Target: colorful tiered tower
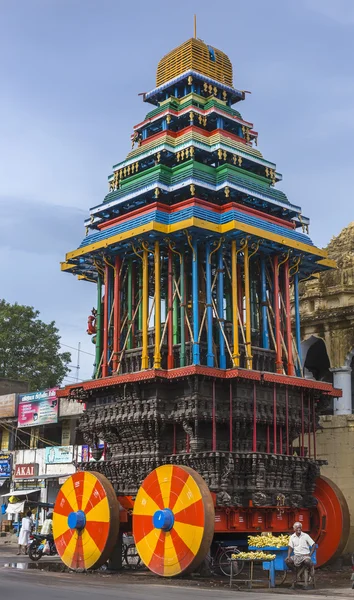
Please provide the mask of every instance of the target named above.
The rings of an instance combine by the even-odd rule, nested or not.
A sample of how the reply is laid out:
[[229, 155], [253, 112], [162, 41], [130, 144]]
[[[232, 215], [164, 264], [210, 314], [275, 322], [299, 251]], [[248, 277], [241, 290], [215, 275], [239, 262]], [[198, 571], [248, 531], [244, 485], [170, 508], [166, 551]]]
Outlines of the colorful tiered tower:
[[[197, 470], [204, 478], [215, 498], [217, 515], [215, 531], [288, 530], [292, 520], [301, 514], [306, 529], [310, 529], [310, 507], [314, 504], [315, 480], [319, 473], [315, 442], [318, 413], [330, 397], [339, 394], [327, 383], [305, 380], [302, 371], [298, 293], [299, 281], [333, 265], [325, 251], [315, 247], [308, 234], [309, 221], [275, 184], [282, 179], [274, 163], [264, 159], [257, 146], [257, 133], [233, 106], [245, 98], [245, 93], [234, 88], [231, 62], [224, 53], [194, 37], [163, 57], [157, 68], [156, 88], [144, 95], [144, 101], [155, 106], [133, 130], [131, 151], [125, 160], [115, 165], [109, 179], [109, 191], [102, 203], [92, 208], [86, 224], [87, 234], [78, 249], [68, 253], [61, 269], [97, 284], [97, 310], [89, 319], [89, 333], [95, 336], [96, 356], [94, 380], [66, 387], [60, 395], [83, 400], [88, 404], [80, 425], [86, 440], [99, 456], [98, 439], [107, 443], [106, 460], [93, 466], [108, 476], [120, 498], [134, 497], [144, 476], [163, 463], [182, 464]], [[295, 302], [295, 335], [292, 331], [290, 294], [293, 285]], [[253, 512], [255, 507], [267, 507], [268, 513]], [[318, 515], [311, 526], [321, 530]], [[240, 508], [251, 511], [248, 516], [240, 517]], [[81, 466], [92, 470], [92, 462]]]

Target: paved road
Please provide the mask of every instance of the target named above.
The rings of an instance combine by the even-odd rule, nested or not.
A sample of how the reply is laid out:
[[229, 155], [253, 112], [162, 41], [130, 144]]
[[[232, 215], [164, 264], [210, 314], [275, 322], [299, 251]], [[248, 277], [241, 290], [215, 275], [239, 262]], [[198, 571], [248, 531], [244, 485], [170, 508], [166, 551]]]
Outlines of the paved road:
[[[21, 598], [28, 600], [78, 600], [96, 600], [101, 597], [105, 600], [230, 600], [261, 600], [266, 596], [267, 600], [278, 600], [288, 593], [276, 593], [266, 590], [261, 590], [254, 592], [232, 590], [214, 589], [203, 589], [196, 587], [183, 587], [170, 584], [158, 584], [155, 579], [148, 583], [121, 583], [118, 576], [109, 576], [97, 578], [87, 575], [22, 570], [0, 566], [0, 591], [1, 599], [14, 600]], [[320, 596], [307, 593], [297, 594], [289, 592], [291, 600], [303, 600], [305, 595], [308, 600], [318, 600], [322, 597], [348, 599], [352, 600], [353, 596], [351, 590], [336, 594], [322, 592]]]

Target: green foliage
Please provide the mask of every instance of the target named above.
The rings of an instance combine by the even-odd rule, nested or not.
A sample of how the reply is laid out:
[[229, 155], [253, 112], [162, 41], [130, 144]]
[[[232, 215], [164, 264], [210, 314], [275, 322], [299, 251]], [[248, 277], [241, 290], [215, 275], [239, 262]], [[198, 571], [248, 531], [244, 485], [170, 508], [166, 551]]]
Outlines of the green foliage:
[[34, 391], [54, 387], [60, 384], [69, 370], [68, 365], [72, 359], [69, 352], [60, 353], [60, 336], [54, 321], [48, 324], [45, 323], [38, 318], [39, 312], [32, 307], [20, 305], [16, 303], [12, 305], [4, 300], [0, 300], [0, 377], [28, 381], [30, 391]]

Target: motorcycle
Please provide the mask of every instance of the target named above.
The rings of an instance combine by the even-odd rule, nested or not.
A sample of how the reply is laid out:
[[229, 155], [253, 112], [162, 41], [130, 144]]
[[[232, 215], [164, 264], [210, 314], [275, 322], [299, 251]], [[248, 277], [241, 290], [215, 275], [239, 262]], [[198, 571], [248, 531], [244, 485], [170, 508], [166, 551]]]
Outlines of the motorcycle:
[[40, 560], [43, 555], [48, 556], [52, 556], [57, 555], [57, 550], [53, 539], [49, 539], [44, 535], [38, 534], [33, 533], [30, 538], [32, 540], [28, 548], [28, 555], [31, 560], [36, 561]]

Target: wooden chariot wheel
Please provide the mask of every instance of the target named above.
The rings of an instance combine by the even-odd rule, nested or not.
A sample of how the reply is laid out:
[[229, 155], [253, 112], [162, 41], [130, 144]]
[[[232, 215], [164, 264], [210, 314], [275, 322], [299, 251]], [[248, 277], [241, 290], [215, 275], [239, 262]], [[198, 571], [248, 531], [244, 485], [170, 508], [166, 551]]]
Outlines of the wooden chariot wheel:
[[317, 566], [322, 566], [340, 556], [345, 548], [350, 532], [350, 518], [349, 509], [345, 498], [343, 494], [336, 484], [325, 476], [321, 476], [316, 479], [316, 485], [313, 495], [317, 502], [317, 506], [313, 511], [310, 535], [318, 544], [317, 557]]
[[214, 534], [214, 522], [215, 518], [213, 501], [207, 485], [202, 477], [194, 470], [185, 466], [165, 465], [159, 467], [150, 473], [143, 482], [136, 497], [133, 512], [133, 533], [137, 550], [144, 564], [152, 571], [161, 576], [174, 576], [194, 570], [199, 566], [208, 553]]
[[111, 555], [118, 538], [119, 528], [119, 504], [112, 485], [104, 475], [96, 472], [77, 472], [68, 478], [62, 486], [57, 497], [53, 513], [53, 535], [58, 553], [64, 563], [72, 569], [95, 569], [105, 563]]

